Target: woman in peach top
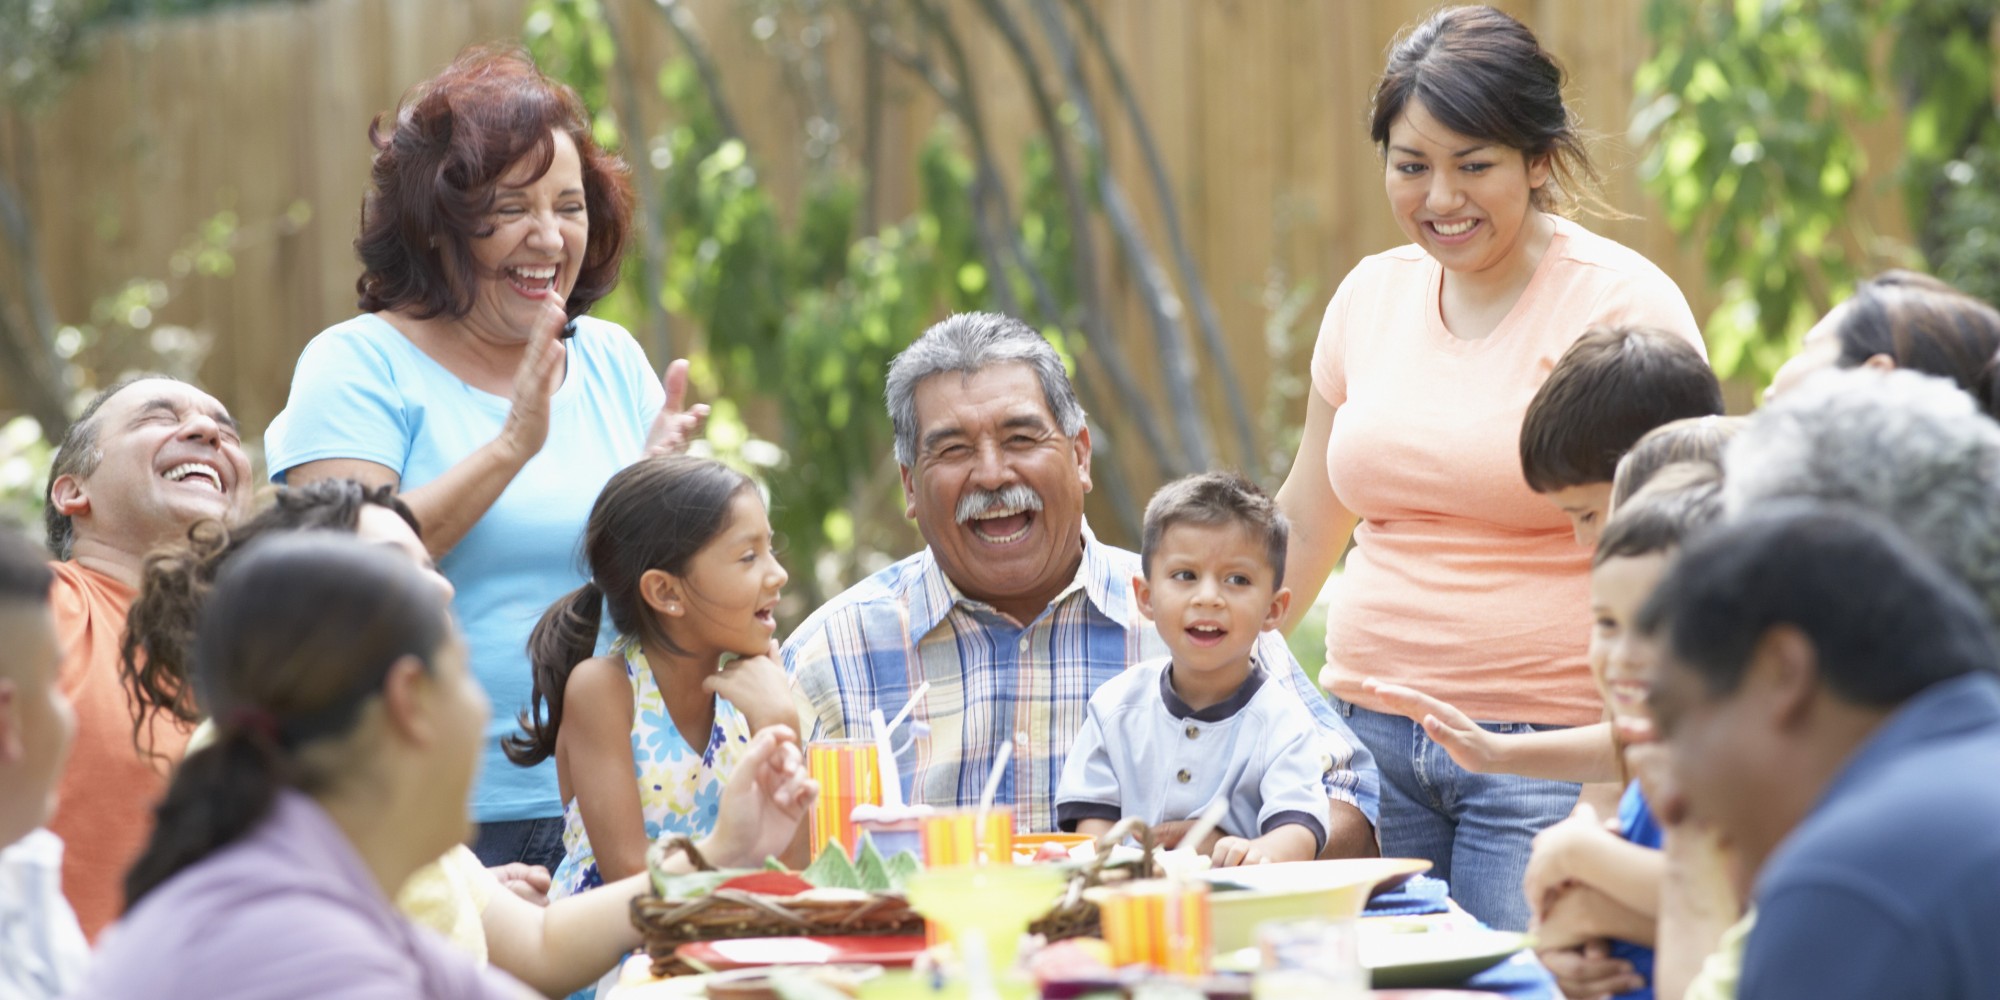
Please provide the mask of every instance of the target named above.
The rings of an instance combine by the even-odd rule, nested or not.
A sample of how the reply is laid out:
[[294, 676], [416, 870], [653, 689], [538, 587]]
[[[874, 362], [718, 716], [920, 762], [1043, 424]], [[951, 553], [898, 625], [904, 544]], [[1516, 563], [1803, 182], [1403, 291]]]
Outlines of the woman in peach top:
[[1559, 507], [1525, 485], [1517, 443], [1524, 409], [1558, 356], [1594, 323], [1631, 323], [1665, 329], [1700, 345], [1699, 328], [1675, 283], [1639, 255], [1560, 216], [1595, 177], [1561, 96], [1562, 71], [1525, 26], [1490, 7], [1441, 10], [1399, 40], [1374, 95], [1371, 136], [1383, 153], [1387, 199], [1410, 244], [1363, 260], [1344, 280], [1326, 311], [1311, 366], [1314, 385], [1297, 460], [1277, 499], [1294, 523], [1286, 584], [1301, 595], [1318, 592], [1352, 534], [1355, 545], [1331, 599], [1324, 684], [1382, 770], [1381, 845], [1387, 855], [1429, 858], [1465, 908], [1492, 926], [1521, 930], [1529, 917], [1519, 886], [1534, 834], [1571, 810], [1578, 785], [1462, 771], [1412, 720], [1386, 712], [1363, 687], [1365, 677], [1411, 685], [1461, 707], [1494, 731], [1515, 732], [1598, 721], [1601, 713], [1584, 660], [1588, 634], [1587, 561]]

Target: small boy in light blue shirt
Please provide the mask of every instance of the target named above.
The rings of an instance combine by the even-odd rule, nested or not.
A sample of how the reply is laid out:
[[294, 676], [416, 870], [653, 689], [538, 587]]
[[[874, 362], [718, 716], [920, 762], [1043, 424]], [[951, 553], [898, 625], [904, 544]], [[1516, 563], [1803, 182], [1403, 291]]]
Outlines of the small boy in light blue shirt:
[[1287, 688], [1252, 654], [1259, 634], [1282, 623], [1292, 596], [1282, 585], [1289, 525], [1268, 494], [1234, 473], [1207, 473], [1184, 478], [1164, 486], [1147, 505], [1141, 553], [1142, 576], [1133, 579], [1139, 605], [1160, 631], [1171, 656], [1138, 664], [1101, 686], [1089, 701], [1086, 719], [1067, 759], [1056, 797], [1057, 824], [1064, 830], [1099, 835], [1125, 816], [1153, 824], [1199, 816], [1218, 800], [1227, 803], [1223, 837], [1210, 853], [1215, 866], [1311, 860], [1325, 847], [1330, 816], [1322, 779], [1335, 757], [1307, 710]]

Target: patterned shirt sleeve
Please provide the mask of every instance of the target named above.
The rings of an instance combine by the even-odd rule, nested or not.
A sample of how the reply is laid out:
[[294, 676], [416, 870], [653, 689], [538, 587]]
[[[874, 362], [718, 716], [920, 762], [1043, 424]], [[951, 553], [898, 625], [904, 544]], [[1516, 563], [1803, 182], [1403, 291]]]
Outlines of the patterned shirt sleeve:
[[1379, 823], [1380, 801], [1380, 778], [1372, 755], [1341, 719], [1322, 690], [1306, 676], [1279, 632], [1267, 631], [1260, 636], [1255, 654], [1274, 676], [1281, 676], [1307, 710], [1322, 734], [1332, 757], [1332, 766], [1321, 778], [1328, 799], [1347, 803], [1361, 810], [1371, 824]]

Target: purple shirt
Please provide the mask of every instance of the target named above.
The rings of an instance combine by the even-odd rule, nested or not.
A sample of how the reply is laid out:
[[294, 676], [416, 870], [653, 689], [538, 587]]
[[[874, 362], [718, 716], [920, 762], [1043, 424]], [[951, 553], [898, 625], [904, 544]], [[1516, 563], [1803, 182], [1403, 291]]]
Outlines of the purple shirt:
[[241, 1000], [307, 996], [349, 998], [522, 998], [533, 994], [500, 971], [483, 968], [428, 931], [412, 926], [396, 912], [343, 834], [314, 800], [288, 789], [279, 794], [271, 814], [249, 834], [161, 884], [105, 933], [78, 997]]

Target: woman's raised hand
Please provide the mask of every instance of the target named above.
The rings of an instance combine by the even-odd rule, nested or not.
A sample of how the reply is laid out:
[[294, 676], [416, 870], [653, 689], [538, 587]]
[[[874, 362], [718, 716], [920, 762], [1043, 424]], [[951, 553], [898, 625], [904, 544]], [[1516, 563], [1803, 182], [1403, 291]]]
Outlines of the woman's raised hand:
[[1415, 689], [1368, 678], [1363, 681], [1364, 689], [1383, 701], [1389, 711], [1405, 716], [1419, 723], [1431, 739], [1439, 744], [1460, 767], [1475, 773], [1488, 773], [1493, 769], [1497, 753], [1493, 741], [1494, 735], [1476, 724], [1471, 718], [1452, 705]]
[[540, 452], [548, 435], [552, 397], [561, 384], [564, 376], [566, 352], [560, 343], [560, 333], [570, 320], [560, 304], [549, 302], [544, 307], [530, 336], [529, 344], [515, 373], [510, 407], [499, 438], [522, 464]]
[[704, 854], [720, 867], [756, 867], [768, 857], [782, 856], [793, 843], [799, 826], [819, 794], [819, 786], [810, 777], [797, 735], [789, 726], [775, 726], [756, 733], [738, 760], [723, 789], [714, 832], [699, 846]]
[[663, 375], [662, 382], [666, 397], [664, 405], [649, 431], [646, 447], [647, 455], [669, 455], [684, 452], [692, 441], [700, 435], [709, 413], [707, 404], [697, 404], [683, 408], [687, 391], [689, 362], [678, 358], [670, 364]]

